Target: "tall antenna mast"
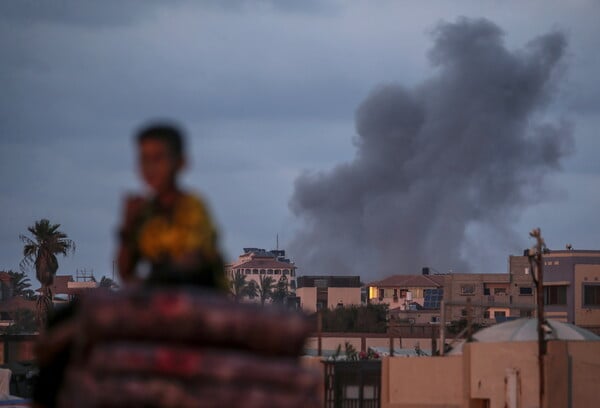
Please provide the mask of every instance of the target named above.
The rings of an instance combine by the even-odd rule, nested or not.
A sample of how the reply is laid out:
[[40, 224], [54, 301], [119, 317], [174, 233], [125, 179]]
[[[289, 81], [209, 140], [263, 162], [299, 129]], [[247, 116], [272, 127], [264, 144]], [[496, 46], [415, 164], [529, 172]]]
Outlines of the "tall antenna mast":
[[276, 249], [278, 252], [279, 248], [279, 237], [277, 232], [276, 237]]

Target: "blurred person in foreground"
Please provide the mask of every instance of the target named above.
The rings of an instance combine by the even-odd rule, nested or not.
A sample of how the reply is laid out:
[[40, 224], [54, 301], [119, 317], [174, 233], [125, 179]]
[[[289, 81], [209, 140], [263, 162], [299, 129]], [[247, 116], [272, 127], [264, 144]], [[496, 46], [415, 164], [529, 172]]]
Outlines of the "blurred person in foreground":
[[[185, 166], [184, 139], [181, 131], [173, 125], [159, 123], [142, 128], [137, 135], [137, 144], [140, 174], [149, 191], [148, 195], [134, 195], [126, 198], [124, 207], [122, 224], [119, 230], [118, 267], [121, 280], [126, 286], [144, 282], [149, 285], [192, 285], [224, 290], [226, 286], [222, 259], [217, 246], [217, 235], [215, 227], [203, 201], [198, 197], [181, 189], [177, 179]], [[141, 277], [138, 271], [146, 267], [147, 277]]]
[[[185, 167], [184, 144], [182, 133], [174, 126], [167, 124], [157, 124], [143, 128], [136, 137], [141, 175], [148, 187], [149, 194], [132, 196], [126, 198], [123, 220], [119, 232], [118, 266], [121, 279], [126, 286], [134, 286], [140, 284], [160, 286], [185, 285], [199, 286], [219, 290], [226, 288], [223, 264], [217, 245], [217, 234], [210, 216], [201, 199], [182, 190], [178, 183], [178, 176]], [[72, 301], [54, 311], [49, 317], [46, 330], [42, 332], [35, 350], [40, 370], [34, 389], [32, 406], [36, 408], [51, 408], [57, 406], [57, 396], [64, 382], [66, 368], [70, 361], [73, 347], [78, 331], [76, 316], [80, 308], [77, 301]], [[137, 274], [138, 266], [149, 265], [149, 275], [143, 279]]]

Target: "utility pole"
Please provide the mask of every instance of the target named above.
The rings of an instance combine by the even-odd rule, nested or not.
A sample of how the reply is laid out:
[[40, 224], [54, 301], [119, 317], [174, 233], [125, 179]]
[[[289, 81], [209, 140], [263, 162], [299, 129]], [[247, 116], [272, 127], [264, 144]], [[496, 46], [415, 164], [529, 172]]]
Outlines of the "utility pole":
[[317, 352], [319, 357], [323, 356], [322, 355], [322, 312], [320, 309], [317, 313], [317, 329], [318, 339]]
[[445, 302], [442, 300], [440, 303], [440, 308], [441, 312], [440, 319], [440, 356], [444, 356], [445, 352], [445, 335], [446, 313]]
[[536, 239], [536, 246], [529, 250], [529, 259], [532, 270], [532, 274], [537, 292], [537, 320], [538, 342], [539, 387], [539, 407], [543, 408], [545, 388], [544, 357], [546, 353], [546, 345], [544, 327], [544, 299], [543, 276], [543, 261], [542, 263], [543, 253], [548, 250], [542, 237], [540, 229], [536, 228], [530, 232], [530, 236]]

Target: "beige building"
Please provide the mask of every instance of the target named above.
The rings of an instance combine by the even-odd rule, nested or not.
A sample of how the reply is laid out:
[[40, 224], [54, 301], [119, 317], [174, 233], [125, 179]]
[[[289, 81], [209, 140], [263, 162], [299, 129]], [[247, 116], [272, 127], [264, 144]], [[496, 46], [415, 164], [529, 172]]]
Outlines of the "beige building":
[[[388, 357], [383, 359], [382, 366], [381, 408], [407, 408], [411, 407], [430, 408], [504, 408], [539, 407], [539, 373], [537, 353], [537, 342], [474, 343], [465, 344], [462, 355], [439, 357], [422, 357], [414, 358]], [[550, 341], [545, 359], [544, 384], [545, 391], [544, 408], [561, 407], [597, 407], [597, 383], [600, 376], [600, 341]]]
[[508, 317], [527, 317], [532, 316], [536, 302], [534, 283], [527, 267], [516, 268], [510, 273], [454, 273], [445, 275], [444, 290], [444, 301], [446, 305], [446, 321], [459, 320], [467, 316], [467, 302], [470, 302], [473, 321], [482, 324], [490, 324]]
[[379, 281], [372, 282], [368, 284], [368, 299], [370, 303], [376, 304], [380, 304], [384, 303], [389, 305], [391, 310], [398, 307], [402, 309], [410, 309], [411, 305], [417, 304], [422, 307], [425, 307], [425, 301], [434, 290], [437, 295], [440, 289], [443, 289], [445, 275], [394, 275]]
[[260, 276], [272, 276], [276, 284], [281, 278], [287, 280], [289, 290], [292, 292], [296, 289], [296, 268], [295, 264], [285, 257], [285, 251], [281, 250], [276, 250], [268, 251], [258, 248], [244, 248], [244, 253], [238, 257], [236, 261], [226, 265], [225, 270], [228, 278], [232, 279], [235, 273], [243, 273], [246, 277], [246, 282], [254, 281], [258, 286]]
[[[545, 313], [546, 317], [575, 324], [600, 333], [600, 251], [592, 250], [568, 250], [551, 250], [543, 255]], [[509, 261], [511, 275], [530, 271], [530, 266], [526, 256], [510, 256]]]
[[305, 312], [312, 313], [324, 308], [332, 309], [333, 308], [361, 304], [361, 285], [359, 276], [302, 276], [297, 279], [298, 286], [296, 290], [296, 294], [300, 300], [300, 306]]

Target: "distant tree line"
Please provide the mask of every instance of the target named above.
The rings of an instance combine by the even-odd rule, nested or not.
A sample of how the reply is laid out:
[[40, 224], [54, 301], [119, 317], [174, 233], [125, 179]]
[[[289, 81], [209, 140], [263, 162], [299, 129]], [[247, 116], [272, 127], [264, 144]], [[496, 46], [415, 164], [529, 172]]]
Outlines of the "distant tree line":
[[272, 303], [282, 305], [290, 294], [288, 281], [286, 277], [282, 276], [276, 281], [272, 276], [266, 275], [261, 275], [258, 281], [251, 280], [247, 280], [246, 275], [237, 270], [231, 277], [229, 281], [229, 292], [233, 299], [238, 302], [244, 299], [248, 299], [253, 300], [257, 298], [263, 306], [270, 299]]
[[385, 333], [387, 329], [388, 305], [384, 304], [369, 304], [367, 305], [355, 305], [322, 310], [322, 330], [325, 332], [353, 332], [376, 333]]

